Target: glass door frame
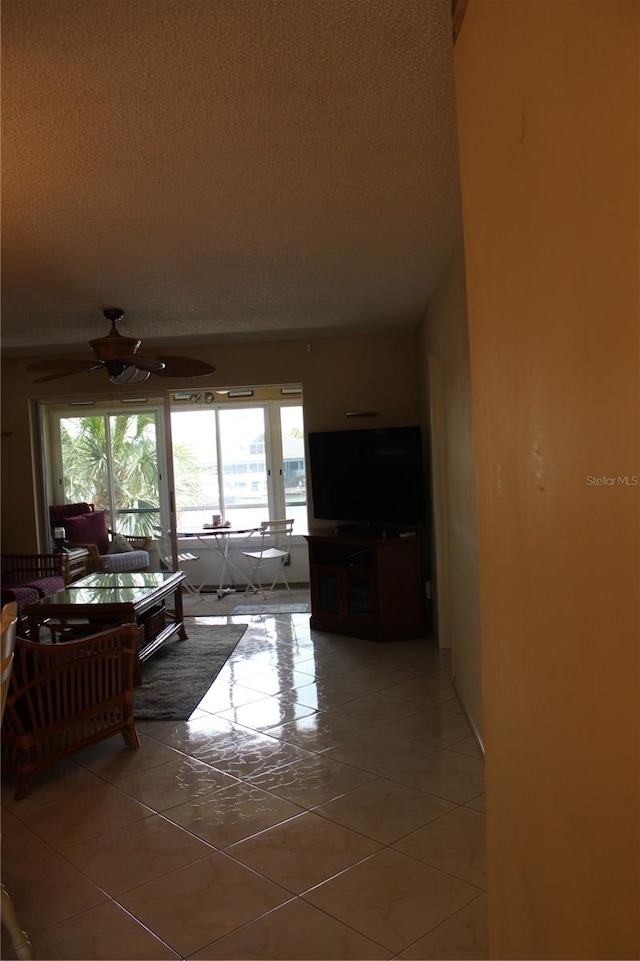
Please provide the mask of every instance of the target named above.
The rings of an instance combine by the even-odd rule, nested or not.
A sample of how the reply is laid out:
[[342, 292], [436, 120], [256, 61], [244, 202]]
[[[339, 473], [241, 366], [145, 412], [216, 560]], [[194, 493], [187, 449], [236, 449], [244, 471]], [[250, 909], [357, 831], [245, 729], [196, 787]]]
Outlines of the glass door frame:
[[[107, 418], [106, 437], [110, 435], [109, 417], [139, 414], [153, 414], [155, 422], [155, 433], [159, 523], [164, 526], [170, 514], [168, 488], [170, 464], [166, 445], [169, 439], [165, 428], [164, 399], [161, 395], [150, 399], [127, 399], [124, 404], [119, 400], [108, 398], [85, 401], [36, 401], [34, 409], [34, 449], [39, 452], [40, 468], [38, 483], [41, 494], [41, 538], [47, 545], [47, 551], [53, 549], [49, 525], [48, 504], [60, 503], [65, 499], [64, 484], [64, 474], [60, 436], [60, 421], [66, 418], [97, 416]], [[113, 477], [111, 462], [107, 465], [110, 502], [113, 502]], [[113, 504], [115, 516], [108, 515], [110, 526], [116, 525], [117, 512]]]
[[[52, 546], [47, 505], [59, 502], [64, 486], [60, 456], [60, 441], [53, 436], [55, 418], [89, 415], [92, 410], [96, 415], [122, 414], [128, 409], [133, 413], [155, 411], [158, 472], [158, 488], [160, 524], [167, 533], [175, 566], [178, 557], [176, 493], [173, 454], [173, 437], [171, 427], [171, 413], [176, 407], [173, 397], [175, 391], [163, 390], [147, 398], [94, 396], [90, 398], [76, 395], [73, 399], [53, 398], [31, 399], [32, 448], [38, 465], [34, 465], [34, 491], [39, 506], [38, 538], [43, 550], [50, 551]], [[284, 484], [284, 456], [282, 440], [282, 423], [279, 413], [276, 426], [268, 408], [301, 407], [304, 425], [304, 408], [302, 395], [288, 399], [256, 400], [248, 403], [220, 404], [220, 408], [256, 406], [265, 409], [265, 457], [267, 465], [268, 507], [274, 516], [286, 516], [286, 498]], [[275, 483], [278, 477], [282, 479], [282, 484]], [[279, 432], [280, 438], [273, 438]]]

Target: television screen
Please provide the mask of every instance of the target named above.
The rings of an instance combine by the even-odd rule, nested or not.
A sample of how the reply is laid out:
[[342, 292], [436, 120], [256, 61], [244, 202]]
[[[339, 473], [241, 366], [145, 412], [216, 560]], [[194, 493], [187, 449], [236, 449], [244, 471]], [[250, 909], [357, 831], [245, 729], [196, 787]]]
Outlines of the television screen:
[[422, 525], [426, 523], [425, 510], [426, 501], [420, 427], [416, 426], [391, 428], [316, 432], [309, 433], [310, 471], [315, 518], [378, 525]]

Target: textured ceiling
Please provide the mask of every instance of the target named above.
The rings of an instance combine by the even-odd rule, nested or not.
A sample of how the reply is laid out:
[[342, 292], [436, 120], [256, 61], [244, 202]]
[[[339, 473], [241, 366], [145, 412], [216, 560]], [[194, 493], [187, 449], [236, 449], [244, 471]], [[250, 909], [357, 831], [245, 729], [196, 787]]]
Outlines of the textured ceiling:
[[121, 331], [160, 344], [343, 333], [416, 326], [461, 227], [454, 105], [450, 0], [2, 0], [3, 61], [2, 349], [80, 346], [108, 331], [100, 310], [114, 304], [127, 312]]

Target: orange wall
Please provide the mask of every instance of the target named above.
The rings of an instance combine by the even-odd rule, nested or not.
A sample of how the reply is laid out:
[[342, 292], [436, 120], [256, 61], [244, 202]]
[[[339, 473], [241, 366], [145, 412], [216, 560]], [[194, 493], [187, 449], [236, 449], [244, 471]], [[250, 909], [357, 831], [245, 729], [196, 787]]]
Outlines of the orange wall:
[[[321, 339], [219, 344], [174, 351], [208, 360], [216, 366], [216, 374], [193, 382], [153, 378], [136, 390], [112, 387], [101, 371], [33, 386], [31, 374], [25, 370], [25, 364], [37, 357], [9, 357], [2, 362], [2, 430], [9, 435], [2, 437], [2, 545], [4, 550], [26, 552], [36, 549], [36, 522], [34, 508], [34, 476], [39, 468], [31, 459], [29, 424], [29, 399], [34, 397], [46, 399], [90, 397], [159, 396], [162, 390], [226, 388], [235, 386], [302, 383], [306, 430], [338, 429], [350, 426], [391, 426], [419, 422], [417, 332], [405, 332]], [[348, 421], [343, 412], [355, 410], [377, 411], [380, 415], [374, 419]], [[145, 353], [153, 357], [152, 346], [145, 346]]]
[[[640, 958], [640, 750], [639, 485], [638, 312], [638, 3], [613, 0], [537, 2], [514, 0], [470, 0], [455, 52], [478, 495], [481, 638], [483, 657], [491, 957], [495, 958]], [[596, 485], [590, 478], [612, 478]]]

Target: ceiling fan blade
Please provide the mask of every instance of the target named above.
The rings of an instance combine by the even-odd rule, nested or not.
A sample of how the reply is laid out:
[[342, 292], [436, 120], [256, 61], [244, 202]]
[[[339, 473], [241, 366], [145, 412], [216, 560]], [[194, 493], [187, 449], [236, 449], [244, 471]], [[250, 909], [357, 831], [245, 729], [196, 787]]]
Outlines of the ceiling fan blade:
[[80, 372], [86, 370], [101, 368], [102, 363], [90, 358], [84, 359], [60, 358], [56, 360], [48, 360], [36, 362], [27, 365], [26, 369], [32, 371], [64, 371], [67, 373]]
[[121, 355], [109, 359], [109, 364], [122, 364], [126, 366], [133, 366], [141, 370], [149, 371], [153, 373], [161, 373], [164, 365], [160, 359], [143, 357], [135, 353], [130, 355]]
[[55, 373], [51, 373], [34, 379], [33, 384], [41, 383], [65, 377], [84, 372], [84, 371], [88, 372], [93, 370], [100, 369], [103, 365], [89, 367], [85, 366], [83, 369], [65, 370], [66, 371], [59, 370]]
[[164, 369], [153, 372], [163, 377], [198, 377], [213, 373], [216, 367], [208, 363], [197, 359], [178, 356], [161, 356], [156, 359], [160, 361], [164, 364]]

